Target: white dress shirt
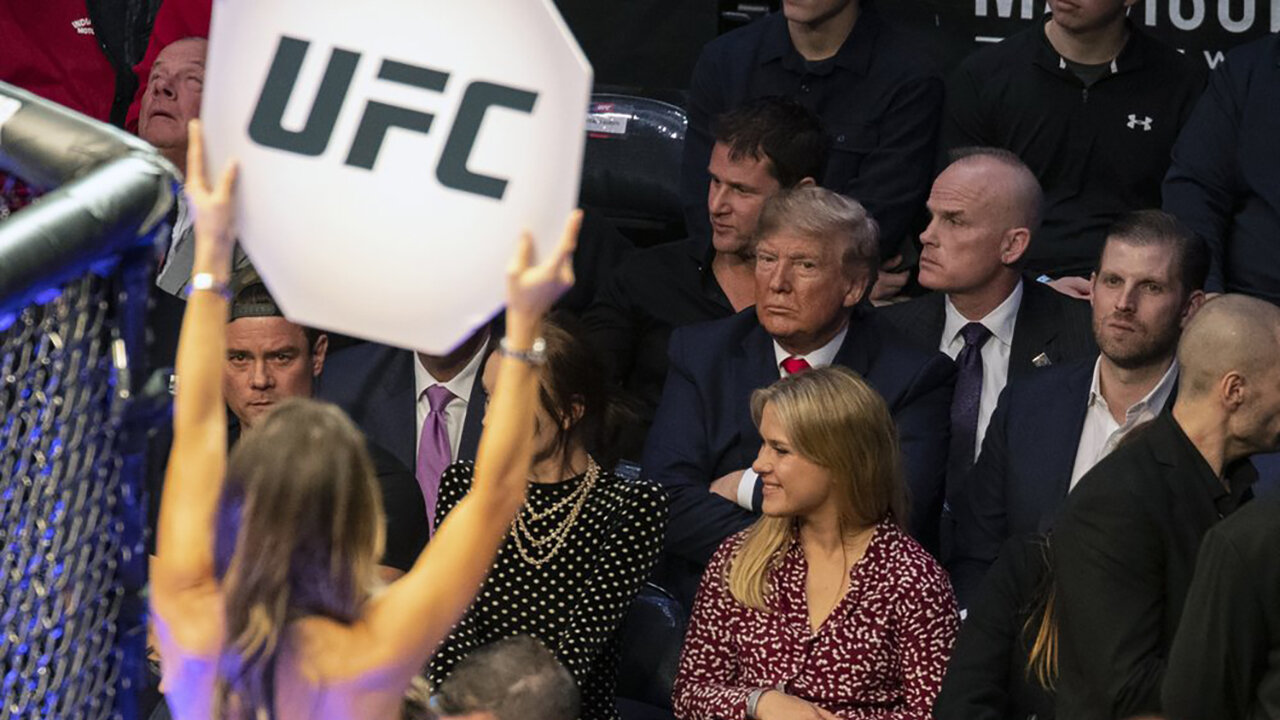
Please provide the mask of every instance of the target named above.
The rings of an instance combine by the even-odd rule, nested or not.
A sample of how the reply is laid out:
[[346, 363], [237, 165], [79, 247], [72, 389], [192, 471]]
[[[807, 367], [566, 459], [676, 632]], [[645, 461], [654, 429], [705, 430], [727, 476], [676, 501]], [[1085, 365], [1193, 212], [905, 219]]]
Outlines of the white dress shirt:
[[473, 387], [481, 370], [487, 343], [481, 343], [473, 356], [462, 370], [448, 382], [438, 382], [423, 365], [420, 358], [415, 354], [414, 371], [415, 378], [416, 410], [415, 458], [421, 439], [422, 429], [430, 409], [426, 391], [432, 385], [442, 384], [456, 397], [445, 406], [445, 417], [450, 444], [451, 460], [457, 461], [462, 431]]
[[1123, 437], [1136, 426], [1153, 419], [1163, 410], [1177, 381], [1179, 367], [1175, 358], [1161, 379], [1147, 395], [1127, 409], [1123, 425], [1116, 422], [1100, 389], [1100, 356], [1095, 365], [1086, 412], [1069, 486], [1069, 491], [1074, 488], [1082, 476], [1113, 450]]
[[[848, 331], [848, 325], [823, 346], [807, 354], [794, 356], [786, 350], [774, 339], [773, 343], [777, 368], [780, 378], [787, 375], [781, 364], [786, 358], [797, 357], [806, 360], [811, 368], [818, 368], [831, 365], [844, 341]], [[737, 504], [749, 510], [753, 510], [753, 498], [759, 476], [751, 467], [747, 467], [744, 471], [737, 490]]]
[[[983, 381], [979, 403], [975, 440], [974, 457], [978, 456], [987, 427], [1001, 393], [1007, 382], [1009, 362], [1017, 316], [1023, 294], [1023, 285], [1020, 279], [1012, 292], [1002, 303], [978, 321], [990, 331], [991, 335], [982, 346], [980, 353], [983, 364]], [[939, 349], [954, 361], [965, 345], [961, 330], [971, 321], [958, 312], [948, 295], [944, 300], [945, 318]]]
[[786, 350], [774, 339], [773, 343], [776, 363], [780, 378], [788, 374], [780, 366], [785, 359], [792, 357], [803, 358], [811, 368], [818, 368], [828, 366], [833, 362], [848, 332], [848, 325], [827, 343], [821, 347], [805, 355], [794, 356]]

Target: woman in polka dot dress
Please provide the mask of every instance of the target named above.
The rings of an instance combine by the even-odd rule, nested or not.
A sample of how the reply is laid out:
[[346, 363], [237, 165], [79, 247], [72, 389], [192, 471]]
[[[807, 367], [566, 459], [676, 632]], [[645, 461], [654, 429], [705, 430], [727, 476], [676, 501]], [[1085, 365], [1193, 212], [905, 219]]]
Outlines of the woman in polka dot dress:
[[[516, 634], [531, 634], [550, 648], [573, 675], [582, 693], [584, 720], [611, 720], [617, 717], [614, 700], [618, 659], [618, 630], [629, 605], [649, 575], [661, 548], [666, 519], [665, 495], [654, 482], [625, 480], [605, 470], [613, 463], [608, 451], [620, 411], [608, 398], [604, 370], [584, 341], [549, 321], [543, 327], [547, 358], [540, 377], [540, 406], [537, 416], [534, 464], [525, 502], [477, 599], [433, 658], [428, 675], [437, 687], [460, 659], [481, 645]], [[441, 520], [471, 487], [472, 465], [457, 462], [442, 474], [437, 519]], [[491, 357], [482, 379], [487, 389], [496, 369]]]
[[883, 400], [855, 374], [845, 368], [829, 367], [790, 376], [752, 395], [752, 412], [764, 442], [753, 467], [764, 482], [763, 519], [722, 543], [703, 576], [682, 653], [673, 699], [676, 716], [684, 720], [911, 718], [929, 718], [959, 625], [955, 602], [946, 573], [899, 525], [905, 514], [898, 445], [890, 416]]

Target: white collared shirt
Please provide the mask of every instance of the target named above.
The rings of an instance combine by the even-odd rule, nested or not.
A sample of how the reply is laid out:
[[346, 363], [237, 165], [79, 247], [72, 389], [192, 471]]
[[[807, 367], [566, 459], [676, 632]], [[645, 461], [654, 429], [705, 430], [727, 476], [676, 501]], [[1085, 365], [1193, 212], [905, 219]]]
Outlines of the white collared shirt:
[[1153, 419], [1163, 410], [1177, 381], [1179, 367], [1175, 358], [1159, 382], [1140, 400], [1127, 409], [1123, 425], [1116, 422], [1100, 389], [1100, 368], [1101, 356], [1095, 363], [1086, 412], [1069, 486], [1069, 491], [1074, 488], [1082, 476], [1113, 450], [1123, 437], [1136, 426]]
[[[1009, 362], [1017, 316], [1023, 294], [1023, 286], [1021, 278], [1014, 289], [1002, 303], [978, 321], [991, 332], [991, 336], [983, 345], [980, 352], [983, 364], [983, 381], [979, 403], [974, 452], [975, 459], [979, 454], [986, 429], [1001, 393], [1007, 382]], [[970, 321], [958, 312], [948, 295], [944, 300], [945, 310], [945, 320], [939, 350], [955, 360], [965, 344], [961, 331]]]
[[774, 339], [773, 344], [777, 368], [780, 377], [788, 375], [781, 367], [782, 362], [787, 358], [796, 357], [806, 360], [811, 368], [825, 367], [832, 364], [848, 332], [848, 324], [825, 345], [805, 355], [794, 356], [786, 350]]
[[[821, 347], [807, 354], [794, 356], [786, 350], [774, 339], [773, 344], [777, 369], [780, 378], [787, 375], [780, 365], [789, 357], [797, 357], [805, 359], [811, 368], [819, 368], [831, 365], [844, 341], [849, 329], [847, 325], [827, 343]], [[753, 499], [758, 477], [757, 473], [751, 467], [747, 467], [744, 471], [737, 490], [737, 505], [753, 511]]]
[[446, 405], [445, 414], [450, 445], [451, 459], [457, 461], [463, 425], [464, 425], [472, 389], [485, 357], [487, 342], [480, 344], [473, 356], [459, 373], [447, 382], [441, 383], [423, 366], [420, 359], [415, 352], [414, 373], [415, 377], [416, 413], [415, 457], [421, 440], [421, 432], [430, 409], [426, 391], [431, 385], [443, 384], [456, 397]]

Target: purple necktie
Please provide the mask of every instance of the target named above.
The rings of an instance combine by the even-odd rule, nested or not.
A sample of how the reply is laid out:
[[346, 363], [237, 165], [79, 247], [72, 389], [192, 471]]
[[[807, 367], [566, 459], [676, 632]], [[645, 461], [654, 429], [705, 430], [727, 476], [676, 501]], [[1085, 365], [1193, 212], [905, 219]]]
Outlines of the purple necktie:
[[955, 360], [958, 370], [951, 410], [950, 474], [953, 483], [969, 470], [975, 459], [975, 448], [979, 409], [983, 383], [983, 365], [981, 349], [991, 335], [990, 330], [980, 322], [970, 322], [961, 329], [960, 333], [965, 343]]
[[429, 529], [434, 532], [438, 493], [441, 474], [451, 461], [451, 449], [445, 408], [456, 396], [441, 384], [429, 386], [425, 392], [430, 407], [423, 424], [418, 448], [416, 474], [425, 501]]

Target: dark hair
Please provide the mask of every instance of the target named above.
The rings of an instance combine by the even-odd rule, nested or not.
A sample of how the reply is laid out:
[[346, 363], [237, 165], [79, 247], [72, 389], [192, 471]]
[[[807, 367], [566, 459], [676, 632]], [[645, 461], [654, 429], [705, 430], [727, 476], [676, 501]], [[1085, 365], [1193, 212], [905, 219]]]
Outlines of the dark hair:
[[579, 717], [581, 701], [578, 688], [572, 676], [542, 643], [528, 635], [517, 635], [487, 645], [473, 652], [458, 663], [434, 696], [434, 708], [447, 715], [459, 715], [483, 712], [490, 712], [499, 720], [574, 720]]
[[1126, 213], [1117, 218], [1108, 230], [1105, 242], [1095, 264], [1095, 272], [1101, 268], [1101, 260], [1107, 244], [1113, 241], [1139, 246], [1159, 245], [1171, 248], [1175, 256], [1176, 272], [1181, 284], [1182, 297], [1186, 298], [1194, 291], [1203, 289], [1209, 272], [1210, 254], [1205, 242], [1174, 216], [1159, 209], [1144, 209]]
[[[557, 452], [565, 452], [579, 442], [604, 468], [610, 468], [617, 462], [622, 432], [638, 418], [632, 406], [613, 390], [599, 355], [585, 339], [586, 335], [577, 321], [561, 312], [544, 321], [542, 335], [546, 343], [547, 362], [542, 370], [539, 386], [539, 400], [544, 410], [557, 424], [555, 438], [551, 447], [544, 451], [547, 457]], [[572, 421], [576, 406], [581, 408], [581, 417]]]
[[712, 129], [715, 141], [728, 146], [730, 158], [736, 161], [744, 158], [767, 159], [769, 172], [783, 188], [791, 188], [807, 177], [821, 180], [829, 149], [829, 142], [818, 117], [794, 100], [770, 96], [752, 100], [715, 118]]
[[[228, 318], [228, 322], [245, 317], [285, 317], [256, 271], [251, 267], [246, 267], [234, 273], [230, 283], [233, 294]], [[299, 325], [303, 330], [307, 343], [306, 351], [309, 355], [314, 351], [317, 341], [324, 332], [304, 325]]]

